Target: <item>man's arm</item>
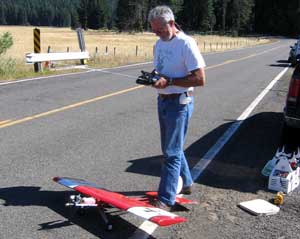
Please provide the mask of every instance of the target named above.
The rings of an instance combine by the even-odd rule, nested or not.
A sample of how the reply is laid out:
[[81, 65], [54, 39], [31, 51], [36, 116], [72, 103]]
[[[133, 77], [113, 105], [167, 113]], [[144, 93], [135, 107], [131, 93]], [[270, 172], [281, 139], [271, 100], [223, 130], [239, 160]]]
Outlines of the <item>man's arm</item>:
[[205, 82], [205, 73], [204, 68], [201, 68], [194, 70], [188, 75], [184, 77], [178, 78], [171, 78], [164, 76], [161, 77], [154, 85], [155, 88], [160, 89], [166, 88], [167, 86], [172, 85], [184, 87], [191, 87], [204, 86]]

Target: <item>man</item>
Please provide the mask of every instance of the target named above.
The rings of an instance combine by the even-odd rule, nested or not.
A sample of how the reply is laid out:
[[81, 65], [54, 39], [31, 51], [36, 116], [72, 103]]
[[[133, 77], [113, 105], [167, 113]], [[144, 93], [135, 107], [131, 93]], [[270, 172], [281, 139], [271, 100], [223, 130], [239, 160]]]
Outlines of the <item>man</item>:
[[179, 176], [183, 178], [183, 188], [181, 193], [190, 194], [193, 181], [184, 153], [183, 148], [189, 121], [191, 117], [193, 109], [193, 88], [199, 86], [203, 86], [205, 82], [205, 73], [204, 71], [205, 63], [194, 39], [188, 36], [177, 27], [172, 10], [166, 6], [157, 6], [150, 11], [148, 18], [153, 32], [160, 38], [156, 43], [154, 51], [154, 66], [155, 70], [160, 76], [153, 86], [158, 92], [158, 112], [160, 125], [161, 141], [161, 146], [164, 157], [161, 173], [161, 177], [158, 192], [158, 200], [153, 202], [157, 207], [168, 209], [172, 207], [175, 203], [176, 193]]

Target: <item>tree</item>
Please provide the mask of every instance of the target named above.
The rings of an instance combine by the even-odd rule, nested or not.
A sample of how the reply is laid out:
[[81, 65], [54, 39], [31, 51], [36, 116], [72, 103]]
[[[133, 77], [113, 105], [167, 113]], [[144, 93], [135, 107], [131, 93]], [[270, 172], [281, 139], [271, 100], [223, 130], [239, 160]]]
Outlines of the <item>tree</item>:
[[106, 27], [108, 27], [109, 15], [110, 15], [109, 11], [109, 7], [106, 0], [99, 0], [100, 12], [101, 17], [100, 20], [101, 20], [100, 22], [100, 26], [101, 28]]
[[200, 1], [196, 0], [185, 0], [183, 4], [182, 13], [181, 11], [180, 18], [180, 23], [189, 30], [211, 31], [213, 28], [215, 24], [215, 17], [213, 9], [214, 5], [212, 0], [204, 0]]
[[66, 27], [71, 25], [71, 16], [70, 12], [66, 9], [62, 9], [64, 10], [61, 12], [64, 17], [62, 17], [61, 21], [61, 25], [62, 27]]
[[146, 1], [135, 1], [132, 3], [132, 9], [133, 13], [132, 18], [132, 25], [131, 29], [141, 32], [144, 28], [143, 27], [145, 22], [147, 22], [147, 7], [148, 5]]
[[88, 15], [87, 24], [88, 28], [95, 29], [104, 28], [102, 27], [107, 27], [108, 9], [107, 5], [105, 0], [91, 0], [89, 1], [88, 10]]
[[107, 23], [108, 28], [111, 29], [115, 27], [116, 27], [116, 18], [117, 20], [116, 10], [118, 5], [118, 1], [120, 0], [110, 0], [112, 1], [108, 1], [108, 10], [109, 8], [108, 12], [107, 17], [108, 18]]
[[230, 0], [225, 0], [221, 1], [222, 3], [222, 9], [221, 7], [222, 11], [222, 16], [221, 14], [222, 18], [222, 31], [225, 32], [226, 30], [226, 18], [227, 8], [229, 1]]
[[300, 26], [299, 22], [300, 16], [300, 1], [298, 0], [294, 0], [290, 2], [287, 7], [287, 15], [289, 16], [287, 24], [289, 25], [288, 34], [299, 37], [300, 33]]
[[88, 7], [89, 1], [87, 0], [81, 0], [80, 3], [78, 10], [79, 21], [81, 25], [82, 28], [86, 30], [87, 30], [88, 26]]
[[229, 26], [231, 31], [233, 31], [237, 33], [241, 31], [245, 31], [246, 30], [251, 31], [253, 27], [252, 28], [253, 23], [251, 23], [253, 12], [253, 8], [254, 4], [253, 0], [232, 0], [228, 5], [228, 13], [226, 17], [226, 22], [228, 26]]
[[186, 30], [210, 31], [215, 30], [223, 32], [229, 31], [238, 33], [241, 32], [245, 33], [254, 32], [269, 34], [299, 35], [300, 29], [299, 18], [300, 20], [300, 0], [291, 0], [287, 1], [277, 0], [0, 0], [0, 25], [69, 26], [76, 28], [81, 25], [85, 29], [91, 28], [96, 29], [106, 27], [111, 28], [116, 27], [121, 31], [142, 31], [149, 28], [147, 17], [150, 9], [158, 5], [166, 5], [170, 6], [174, 13], [177, 22]]
[[213, 9], [214, 10], [213, 0], [207, 0], [205, 4], [203, 6], [204, 9], [201, 21], [200, 28], [203, 31], [213, 31], [214, 25], [215, 27], [216, 19]]
[[28, 25], [28, 21], [27, 12], [25, 8], [20, 8], [18, 12], [18, 16], [17, 23], [19, 25]]
[[38, 13], [40, 24], [43, 26], [52, 26], [53, 24], [53, 22], [57, 14], [57, 13], [61, 13], [62, 10], [56, 11], [55, 10], [54, 6], [51, 5], [47, 6], [45, 1], [39, 8]]
[[7, 5], [6, 10], [7, 10], [6, 13], [6, 19], [8, 24], [11, 25], [17, 25], [18, 8], [17, 10], [18, 5], [17, 5], [9, 4], [11, 5]]
[[0, 4], [0, 25], [5, 25], [7, 24], [6, 19], [5, 11], [6, 12], [5, 6], [4, 4]]
[[120, 31], [127, 30], [129, 29], [132, 24], [131, 20], [129, 19], [132, 17], [131, 12], [132, 14], [132, 9], [130, 9], [130, 0], [119, 0], [118, 6], [116, 12], [117, 14], [116, 25]]
[[72, 10], [71, 15], [71, 27], [72, 29], [76, 29], [76, 28], [80, 27], [80, 25], [78, 13], [76, 10]]
[[97, 0], [90, 0], [88, 4], [88, 8], [87, 23], [87, 27], [91, 29], [98, 29], [100, 28], [101, 20], [101, 15], [99, 1]]
[[300, 28], [299, 22], [300, 12], [300, 4], [299, 0], [279, 1], [265, 0], [263, 1], [255, 0], [255, 5], [254, 12], [255, 10], [254, 25], [255, 32], [262, 33], [290, 35], [298, 36]]

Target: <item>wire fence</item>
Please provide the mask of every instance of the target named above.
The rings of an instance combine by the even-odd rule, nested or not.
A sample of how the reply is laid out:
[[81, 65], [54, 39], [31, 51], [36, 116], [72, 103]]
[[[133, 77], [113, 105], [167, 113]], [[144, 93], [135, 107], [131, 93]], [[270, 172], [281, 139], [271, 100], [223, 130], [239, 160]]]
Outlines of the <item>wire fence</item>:
[[[95, 46], [94, 48], [86, 49], [90, 52], [90, 57], [89, 64], [92, 64], [104, 66], [113, 66], [144, 61], [149, 61], [153, 59], [154, 45], [137, 45], [129, 47], [115, 46], [111, 46], [108, 45], [99, 47]], [[201, 42], [197, 41], [198, 48], [202, 53], [215, 52], [252, 46], [253, 45], [261, 44], [262, 38], [253, 38], [251, 39], [246, 39], [234, 41], [226, 41], [222, 42], [214, 41], [210, 42], [206, 41]], [[49, 45], [47, 52], [55, 52], [55, 50]], [[67, 47], [65, 52], [70, 52], [72, 48]]]

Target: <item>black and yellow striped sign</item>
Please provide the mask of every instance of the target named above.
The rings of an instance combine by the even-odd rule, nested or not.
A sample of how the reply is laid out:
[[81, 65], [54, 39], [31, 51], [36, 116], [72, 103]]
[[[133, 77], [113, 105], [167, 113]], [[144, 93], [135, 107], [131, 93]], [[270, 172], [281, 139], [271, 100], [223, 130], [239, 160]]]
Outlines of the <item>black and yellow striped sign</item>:
[[41, 52], [41, 48], [40, 35], [40, 29], [36, 28], [35, 28], [33, 32], [34, 38], [34, 53], [39, 53]]

